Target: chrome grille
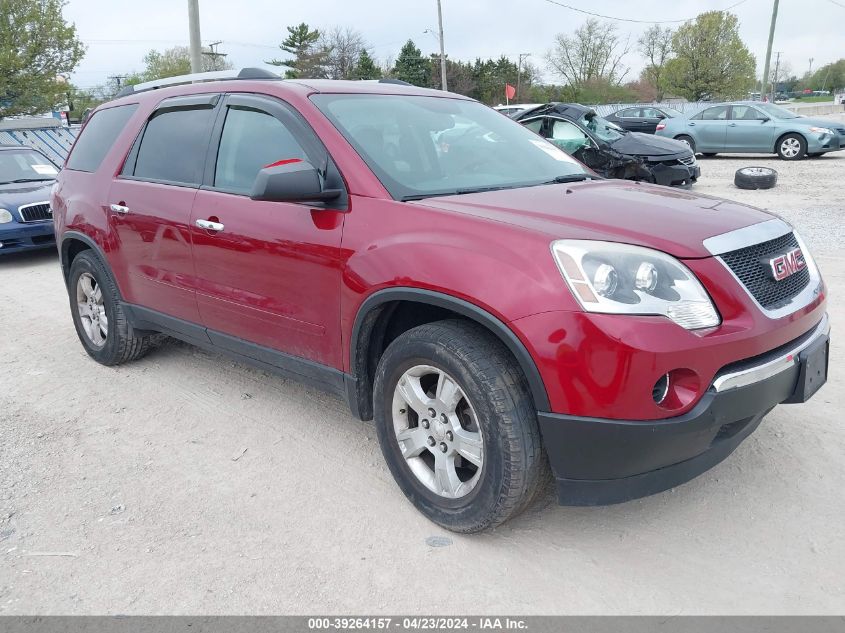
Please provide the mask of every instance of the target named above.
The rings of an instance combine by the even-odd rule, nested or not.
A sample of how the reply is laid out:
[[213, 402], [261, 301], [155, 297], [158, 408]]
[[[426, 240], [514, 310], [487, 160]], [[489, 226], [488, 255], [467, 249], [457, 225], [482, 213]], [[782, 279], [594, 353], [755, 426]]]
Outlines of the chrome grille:
[[678, 162], [688, 166], [692, 166], [696, 164], [696, 160], [694, 155], [690, 154], [689, 156], [686, 156], [678, 159]]
[[41, 202], [18, 207], [22, 222], [36, 222], [52, 220], [52, 211], [49, 202]]
[[795, 248], [799, 248], [799, 244], [792, 232], [777, 238], [722, 254], [720, 257], [747, 289], [757, 302], [765, 309], [772, 310], [786, 305], [810, 283], [810, 272], [809, 266], [780, 281], [776, 281], [771, 271], [770, 260]]

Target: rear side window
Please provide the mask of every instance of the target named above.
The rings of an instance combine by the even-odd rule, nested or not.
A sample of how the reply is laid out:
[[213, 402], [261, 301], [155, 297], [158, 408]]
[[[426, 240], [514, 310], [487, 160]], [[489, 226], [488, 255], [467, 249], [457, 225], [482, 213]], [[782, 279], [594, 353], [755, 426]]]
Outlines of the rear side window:
[[295, 159], [306, 159], [305, 151], [281, 121], [267, 113], [258, 110], [232, 107], [228, 109], [218, 152], [215, 174], [214, 187], [240, 192], [249, 192], [259, 171], [263, 168], [273, 163]]
[[706, 109], [692, 117], [691, 118], [695, 120], [726, 120], [727, 118], [728, 106], [717, 106]]
[[146, 125], [135, 156], [130, 155], [124, 170], [124, 175], [131, 175], [140, 179], [192, 185], [200, 185], [206, 154], [209, 142], [212, 120], [215, 110], [211, 107], [167, 109], [156, 112]]
[[130, 104], [97, 111], [88, 122], [76, 143], [66, 164], [66, 168], [79, 171], [92, 172], [97, 170], [111, 147], [130, 118], [137, 109], [138, 104]]

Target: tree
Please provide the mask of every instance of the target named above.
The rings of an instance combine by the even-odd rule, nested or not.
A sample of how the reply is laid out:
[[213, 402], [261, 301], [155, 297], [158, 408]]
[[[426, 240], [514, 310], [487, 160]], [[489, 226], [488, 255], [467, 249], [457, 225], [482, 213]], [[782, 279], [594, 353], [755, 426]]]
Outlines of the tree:
[[675, 57], [667, 62], [665, 70], [667, 89], [694, 102], [704, 98], [721, 99], [731, 99], [744, 97], [755, 82], [755, 60], [740, 38], [737, 17], [729, 12], [713, 11], [698, 15], [695, 20], [680, 26], [672, 37], [672, 47]]
[[300, 23], [298, 26], [287, 26], [288, 36], [280, 45], [280, 49], [292, 55], [293, 59], [282, 60], [278, 59], [268, 60], [268, 64], [287, 67], [285, 78], [323, 78], [327, 76], [326, 66], [330, 52], [322, 40], [322, 33], [318, 30], [313, 30], [305, 23]]
[[[191, 64], [189, 48], [183, 46], [177, 46], [160, 51], [153, 49], [143, 57], [145, 69], [141, 72], [134, 72], [127, 75], [123, 85], [131, 85], [142, 82], [187, 74], [191, 74]], [[208, 48], [203, 48], [202, 65], [202, 72], [232, 69], [231, 63], [207, 54], [212, 50]]]
[[670, 27], [663, 28], [658, 25], [654, 25], [647, 29], [638, 41], [639, 49], [646, 60], [646, 67], [643, 72], [641, 78], [654, 86], [655, 100], [662, 101], [665, 91], [665, 67], [672, 53], [672, 45], [673, 31]]
[[556, 35], [554, 48], [547, 55], [547, 61], [553, 70], [575, 88], [582, 86], [588, 82], [600, 81], [612, 85], [620, 85], [629, 70], [621, 61], [629, 51], [629, 42], [617, 34], [616, 26], [610, 23], [602, 23], [595, 19], [589, 19], [570, 36], [560, 34]]
[[409, 39], [401, 49], [393, 70], [392, 75], [398, 79], [419, 86], [428, 86], [431, 75], [431, 63], [429, 58], [424, 58], [420, 49], [416, 47], [413, 41]]
[[353, 73], [362, 54], [365, 50], [367, 45], [361, 33], [353, 29], [348, 28], [342, 29], [337, 27], [321, 38], [320, 44], [324, 50], [328, 51], [327, 62], [327, 74], [330, 79], [353, 79]]
[[382, 71], [377, 65], [365, 48], [360, 53], [357, 64], [353, 70], [352, 79], [366, 80], [379, 79], [382, 77]]
[[799, 83], [800, 87], [812, 90], [827, 90], [831, 91], [845, 87], [845, 57], [838, 60], [820, 67], [810, 75], [806, 77]]
[[67, 83], [59, 76], [72, 72], [84, 56], [85, 48], [78, 38], [75, 26], [64, 21], [62, 12], [65, 2], [61, 0], [0, 0], [0, 117], [41, 113], [53, 110], [66, 100]]

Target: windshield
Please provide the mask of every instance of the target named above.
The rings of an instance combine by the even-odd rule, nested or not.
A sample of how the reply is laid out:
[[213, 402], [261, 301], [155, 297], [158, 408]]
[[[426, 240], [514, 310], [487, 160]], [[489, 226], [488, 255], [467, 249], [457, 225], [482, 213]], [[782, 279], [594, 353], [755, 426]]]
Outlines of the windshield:
[[768, 103], [763, 103], [755, 102], [754, 106], [761, 110], [773, 118], [778, 119], [789, 119], [798, 118], [798, 115], [780, 106]]
[[536, 185], [570, 177], [585, 178], [587, 174], [581, 164], [539, 136], [489, 107], [473, 101], [448, 98], [394, 95], [344, 94], [317, 94], [311, 99], [353, 146], [395, 199], [405, 200], [433, 196]]
[[664, 106], [659, 109], [670, 118], [680, 117], [684, 116], [682, 112], [673, 108]]
[[54, 180], [57, 173], [56, 167], [40, 153], [28, 149], [0, 151], [0, 184], [6, 184], [14, 182], [41, 181]]
[[596, 115], [589, 119], [587, 115], [583, 115], [580, 120], [581, 125], [587, 129], [600, 139], [606, 142], [612, 142], [622, 138], [624, 133], [622, 129], [614, 124]]

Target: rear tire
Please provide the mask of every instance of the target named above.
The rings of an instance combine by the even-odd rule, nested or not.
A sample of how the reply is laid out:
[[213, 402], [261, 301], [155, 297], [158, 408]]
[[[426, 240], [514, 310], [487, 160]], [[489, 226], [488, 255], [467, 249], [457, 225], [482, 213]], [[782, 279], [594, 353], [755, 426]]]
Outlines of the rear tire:
[[112, 277], [100, 260], [91, 250], [77, 254], [70, 268], [68, 289], [70, 305], [74, 324], [79, 338], [87, 353], [96, 361], [108, 367], [141, 358], [157, 340], [159, 336], [138, 334], [128, 321], [120, 303], [118, 290]]
[[807, 143], [802, 135], [794, 133], [789, 133], [778, 139], [776, 146], [776, 151], [780, 159], [789, 161], [800, 160], [805, 157], [807, 150]]
[[695, 142], [693, 138], [687, 135], [680, 135], [674, 138], [677, 140], [687, 144], [695, 155], [696, 151], [696, 146]]
[[401, 490], [423, 515], [448, 530], [464, 533], [477, 532], [500, 524], [525, 509], [548, 478], [548, 466], [542, 447], [535, 409], [525, 378], [504, 346], [479, 325], [455, 319], [418, 326], [402, 334], [389, 345], [377, 367], [374, 389], [374, 416], [381, 449], [389, 468]]

